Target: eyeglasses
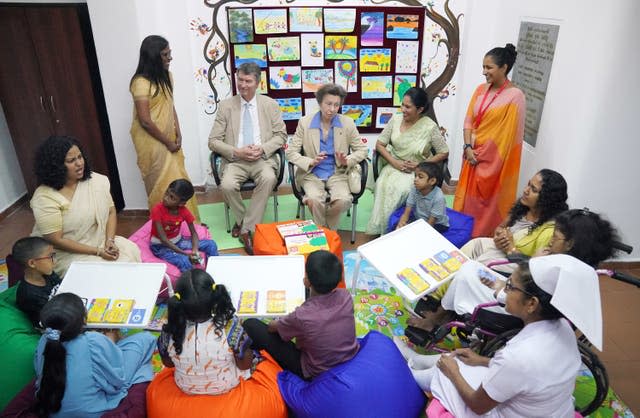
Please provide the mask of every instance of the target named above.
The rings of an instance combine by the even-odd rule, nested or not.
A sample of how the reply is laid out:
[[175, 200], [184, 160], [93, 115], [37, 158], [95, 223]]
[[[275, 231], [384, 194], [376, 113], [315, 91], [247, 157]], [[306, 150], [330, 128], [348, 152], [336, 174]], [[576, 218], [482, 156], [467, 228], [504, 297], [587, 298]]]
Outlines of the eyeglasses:
[[509, 278], [506, 282], [505, 287], [505, 291], [512, 291], [514, 290], [519, 291], [529, 296], [533, 297], [533, 295], [525, 290], [519, 287], [513, 285], [511, 279]]
[[34, 258], [35, 261], [49, 259], [53, 262], [54, 260], [55, 262], [56, 253], [54, 252], [53, 251], [50, 255], [43, 257]]

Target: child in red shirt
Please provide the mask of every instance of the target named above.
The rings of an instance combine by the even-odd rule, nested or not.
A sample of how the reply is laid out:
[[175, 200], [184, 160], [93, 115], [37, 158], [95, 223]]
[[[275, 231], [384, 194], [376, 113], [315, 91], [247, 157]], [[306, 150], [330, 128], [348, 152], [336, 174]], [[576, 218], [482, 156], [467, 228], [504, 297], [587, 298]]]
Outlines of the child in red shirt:
[[[191, 183], [185, 179], [179, 179], [172, 182], [168, 187], [164, 195], [163, 200], [152, 208], [150, 216], [153, 223], [151, 231], [151, 250], [154, 255], [178, 267], [181, 272], [189, 270], [196, 264], [202, 264], [198, 252], [194, 252], [193, 248], [203, 251], [208, 256], [218, 256], [217, 244], [212, 240], [199, 240], [193, 224], [195, 217], [185, 206], [186, 202], [194, 195], [194, 189]], [[192, 237], [188, 239], [180, 235], [180, 229], [182, 222], [186, 222]]]

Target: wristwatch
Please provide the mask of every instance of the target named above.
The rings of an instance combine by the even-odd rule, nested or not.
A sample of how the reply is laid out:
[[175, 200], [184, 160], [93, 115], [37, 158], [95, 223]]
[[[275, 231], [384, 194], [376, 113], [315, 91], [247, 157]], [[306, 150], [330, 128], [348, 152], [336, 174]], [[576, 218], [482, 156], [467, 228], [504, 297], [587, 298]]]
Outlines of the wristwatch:
[[471, 144], [467, 143], [465, 143], [463, 147], [463, 152], [466, 151], [467, 148], [472, 148], [473, 150], [473, 146]]

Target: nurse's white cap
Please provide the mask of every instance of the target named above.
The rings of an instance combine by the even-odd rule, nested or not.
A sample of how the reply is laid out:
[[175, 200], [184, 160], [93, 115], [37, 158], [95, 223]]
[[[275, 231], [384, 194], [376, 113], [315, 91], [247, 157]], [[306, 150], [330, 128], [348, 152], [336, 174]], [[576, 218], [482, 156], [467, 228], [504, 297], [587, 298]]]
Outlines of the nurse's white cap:
[[571, 256], [564, 254], [556, 254], [547, 256], [530, 258], [529, 266], [534, 282], [543, 290], [552, 296], [551, 303], [558, 310], [581, 331], [598, 350], [602, 350], [602, 322], [601, 303], [598, 276], [594, 269], [585, 263]]

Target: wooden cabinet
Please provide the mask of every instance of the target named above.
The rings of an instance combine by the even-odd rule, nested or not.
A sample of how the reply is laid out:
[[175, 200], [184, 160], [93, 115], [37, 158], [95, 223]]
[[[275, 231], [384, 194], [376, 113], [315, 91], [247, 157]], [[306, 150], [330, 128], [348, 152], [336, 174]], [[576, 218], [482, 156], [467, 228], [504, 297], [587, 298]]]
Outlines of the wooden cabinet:
[[28, 191], [32, 193], [38, 185], [33, 170], [34, 151], [49, 135], [68, 135], [77, 138], [83, 145], [94, 171], [108, 175], [111, 183], [113, 197], [119, 210], [124, 204], [107, 118], [86, 4], [66, 4], [61, 6], [39, 5], [0, 5], [0, 98]]

